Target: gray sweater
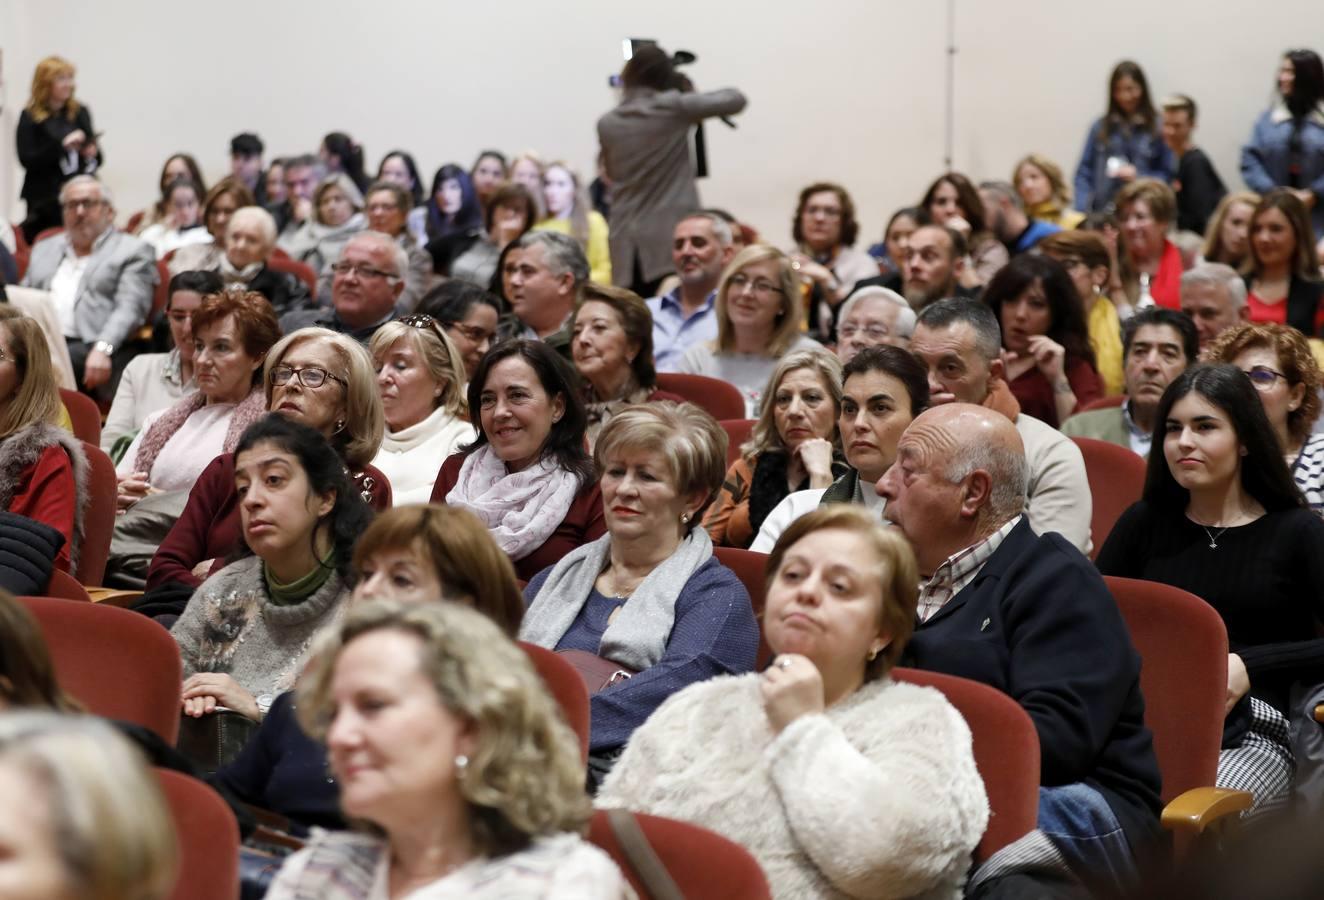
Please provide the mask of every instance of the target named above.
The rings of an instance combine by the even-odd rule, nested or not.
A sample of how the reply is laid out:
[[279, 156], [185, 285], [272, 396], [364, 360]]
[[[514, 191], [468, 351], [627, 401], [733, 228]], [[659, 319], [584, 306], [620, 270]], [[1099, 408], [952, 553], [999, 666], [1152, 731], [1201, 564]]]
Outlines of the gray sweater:
[[279, 607], [270, 600], [259, 557], [248, 557], [228, 565], [200, 585], [171, 631], [180, 647], [185, 678], [197, 672], [228, 672], [240, 685], [260, 699], [265, 695], [272, 697], [292, 687], [315, 632], [337, 617], [350, 592], [338, 574], [333, 572], [322, 587], [300, 604]]

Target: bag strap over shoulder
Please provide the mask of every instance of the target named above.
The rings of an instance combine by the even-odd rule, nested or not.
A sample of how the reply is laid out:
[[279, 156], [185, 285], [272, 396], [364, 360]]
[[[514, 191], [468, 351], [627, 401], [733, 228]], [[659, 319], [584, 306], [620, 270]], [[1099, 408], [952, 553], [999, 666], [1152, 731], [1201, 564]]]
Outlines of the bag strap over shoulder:
[[606, 811], [609, 823], [631, 867], [645, 887], [652, 900], [684, 900], [684, 896], [644, 833], [633, 813], [623, 809], [611, 809]]

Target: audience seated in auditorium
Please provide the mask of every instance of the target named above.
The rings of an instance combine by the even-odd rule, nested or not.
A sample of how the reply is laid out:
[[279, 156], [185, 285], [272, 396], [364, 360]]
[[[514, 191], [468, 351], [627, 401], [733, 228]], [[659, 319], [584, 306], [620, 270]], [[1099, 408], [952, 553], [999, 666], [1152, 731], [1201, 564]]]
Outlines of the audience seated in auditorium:
[[440, 323], [456, 348], [463, 362], [466, 386], [482, 357], [490, 348], [497, 332], [500, 310], [499, 300], [485, 289], [454, 278], [433, 288], [419, 303], [418, 313], [431, 316]]
[[364, 153], [362, 146], [345, 132], [331, 132], [324, 136], [318, 148], [318, 156], [325, 168], [328, 176], [342, 174], [349, 178], [357, 190], [361, 193], [365, 192], [370, 182], [365, 170]]
[[692, 345], [717, 338], [717, 314], [715, 308], [718, 283], [723, 271], [734, 255], [732, 227], [722, 216], [710, 211], [696, 211], [687, 215], [676, 224], [672, 237], [671, 254], [679, 284], [669, 292], [647, 300], [653, 321], [654, 362], [659, 372], [672, 372], [678, 369], [683, 355]]
[[230, 159], [230, 173], [228, 177], [240, 183], [253, 195], [255, 204], [265, 206], [269, 201], [266, 192], [266, 184], [263, 175], [264, 171], [263, 154], [266, 148], [259, 136], [251, 132], [244, 132], [234, 136], [229, 143]]
[[763, 672], [715, 678], [690, 687], [668, 701], [638, 729], [597, 798], [599, 804], [691, 821], [741, 843], [757, 858], [778, 897], [960, 896], [972, 852], [988, 822], [988, 803], [972, 754], [968, 726], [939, 692], [896, 682], [888, 677], [915, 625], [916, 567], [913, 551], [895, 531], [881, 529], [873, 516], [845, 505], [815, 511], [791, 524], [769, 559], [765, 636], [777, 660]]
[[1250, 251], [1249, 239], [1251, 218], [1260, 201], [1260, 195], [1249, 191], [1233, 191], [1221, 200], [1210, 218], [1206, 231], [1202, 258], [1205, 263], [1224, 263], [1237, 270], [1246, 262]]
[[477, 514], [513, 561], [520, 579], [529, 579], [576, 548], [596, 540], [605, 530], [601, 495], [585, 445], [586, 416], [575, 372], [547, 343], [516, 339], [494, 347], [483, 358], [468, 387], [468, 405], [479, 431], [475, 441], [443, 462], [434, 487], [431, 501], [460, 507]]
[[893, 347], [880, 346], [864, 349], [845, 364], [838, 428], [849, 470], [825, 489], [808, 489], [790, 493], [768, 514], [749, 549], [769, 554], [790, 523], [816, 508], [834, 503], [857, 503], [881, 517], [886, 503], [876, 491], [876, 484], [895, 459], [897, 443], [904, 429], [929, 404], [928, 372], [911, 354]]
[[163, 166], [158, 179], [158, 199], [148, 209], [140, 211], [131, 217], [127, 229], [140, 237], [148, 227], [167, 222], [172, 216], [172, 211], [169, 193], [171, 185], [180, 180], [192, 182], [196, 186], [199, 200], [207, 193], [206, 184], [199, 166], [194, 157], [186, 153], [179, 153], [168, 157]]
[[482, 209], [486, 212], [499, 188], [508, 181], [508, 168], [505, 155], [495, 149], [486, 149], [479, 153], [469, 171], [470, 179]]
[[[393, 182], [378, 181], [372, 184], [365, 195], [364, 207], [367, 229], [392, 237], [405, 251], [408, 263], [404, 278], [404, 286], [397, 300], [397, 311], [401, 316], [413, 312], [418, 302], [430, 287], [433, 280], [433, 263], [430, 255], [414, 241], [407, 228], [407, 216], [411, 209], [410, 196], [406, 190]], [[329, 265], [322, 270], [318, 286], [318, 297], [332, 297], [332, 272]]]
[[916, 319], [915, 312], [904, 297], [892, 290], [877, 286], [869, 286], [857, 290], [848, 297], [838, 309], [837, 341], [836, 352], [843, 363], [847, 363], [864, 348], [887, 345], [903, 349], [908, 347]]
[[936, 180], [929, 188], [920, 204], [928, 212], [934, 225], [946, 227], [961, 235], [965, 242], [968, 254], [965, 265], [956, 274], [961, 284], [968, 289], [974, 289], [986, 283], [1008, 261], [1009, 255], [1006, 247], [987, 227], [982, 199], [972, 182], [961, 173], [949, 172]]
[[682, 356], [677, 371], [721, 379], [735, 385], [745, 397], [747, 415], [752, 418], [758, 415], [763, 403], [763, 391], [780, 358], [792, 351], [819, 348], [819, 344], [802, 333], [802, 291], [791, 259], [776, 249], [763, 245], [753, 245], [736, 254], [724, 271], [718, 286], [716, 304], [717, 336], [714, 340], [695, 343]]
[[[1175, 167], [1171, 153], [1162, 141], [1159, 122], [1144, 72], [1136, 62], [1126, 60], [1117, 64], [1109, 79], [1107, 112], [1090, 126], [1074, 179], [1075, 203], [1085, 213], [1108, 211], [1120, 189], [1141, 177], [1169, 181]], [[1119, 211], [1122, 205], [1119, 198], [1116, 205]]]
[[1324, 644], [1315, 628], [1324, 595], [1324, 524], [1308, 508], [1283, 459], [1282, 450], [1252, 382], [1234, 365], [1192, 366], [1168, 388], [1159, 407], [1156, 438], [1162, 438], [1162, 451], [1150, 454], [1144, 497], [1119, 518], [1096, 560], [1102, 573], [1170, 584], [1200, 596], [1220, 613], [1227, 627], [1229, 642], [1227, 710], [1217, 785], [1253, 792], [1257, 809], [1281, 799], [1291, 784], [1294, 763], [1287, 739], [1288, 719], [1311, 716], [1312, 710], [1291, 710], [1290, 695], [1294, 681], [1315, 686], [1324, 660]]
[[1031, 218], [1026, 212], [1019, 194], [1010, 183], [1001, 181], [987, 181], [980, 184], [979, 193], [984, 206], [984, 217], [989, 229], [1004, 245], [1012, 256], [1032, 250], [1043, 238], [1061, 231], [1061, 227], [1053, 223]]
[[157, 778], [137, 749], [109, 723], [84, 716], [35, 711], [7, 713], [0, 720], [0, 825], [7, 837], [6, 876], [12, 886], [5, 891], [11, 898], [105, 898], [109, 900], [165, 900], [173, 895], [179, 862], [177, 829]]
[[1255, 388], [1294, 479], [1311, 509], [1324, 516], [1324, 434], [1312, 434], [1321, 409], [1320, 389], [1323, 378], [1306, 338], [1297, 330], [1277, 324], [1251, 324], [1241, 323], [1224, 332], [1205, 350], [1204, 361], [1214, 363], [1230, 363], [1245, 372]]
[[888, 504], [885, 513], [916, 550], [921, 578], [917, 626], [904, 658], [908, 665], [980, 681], [1003, 691], [1022, 705], [1038, 731], [1042, 767], [1038, 824], [1080, 876], [1126, 885], [1134, 875], [1136, 861], [1159, 839], [1160, 779], [1140, 689], [1140, 662], [1113, 597], [1090, 561], [1058, 534], [1036, 535], [1023, 513], [1028, 476], [1024, 447], [1015, 427], [995, 411], [966, 404], [950, 404], [921, 413], [901, 437], [897, 460], [878, 485]]
[[984, 291], [983, 300], [999, 319], [1004, 350], [1005, 377], [1022, 410], [1054, 428], [1084, 405], [1100, 398], [1103, 394], [1076, 285], [1064, 267], [1050, 256], [1025, 255], [1017, 257], [995, 275]]
[[730, 467], [714, 501], [706, 513], [702, 523], [717, 546], [748, 548], [767, 517], [790, 493], [809, 489], [825, 490], [849, 470], [841, 455], [841, 436], [837, 428], [842, 396], [842, 365], [836, 357], [822, 348], [792, 351], [781, 358], [770, 377], [758, 419], [737, 460]]
[[417, 313], [398, 321], [385, 323], [374, 335], [368, 347], [377, 368], [377, 383], [381, 392], [386, 427], [381, 446], [372, 463], [390, 480], [394, 506], [429, 502], [440, 462], [477, 436], [469, 421], [464, 395], [466, 379], [458, 351], [434, 318]]
[[[301, 724], [327, 744], [331, 773], [340, 783], [344, 817], [361, 824], [356, 832], [321, 832], [286, 862], [267, 896], [272, 900], [304, 897], [385, 899], [401, 895], [542, 897], [548, 900], [618, 900], [633, 895], [610, 857], [581, 838], [590, 816], [578, 744], [526, 655], [483, 614], [456, 604], [371, 604], [356, 608], [321, 641], [311, 669], [300, 684], [297, 702]], [[399, 774], [382, 782], [382, 770]]]
[[865, 252], [855, 247], [859, 229], [853, 201], [843, 186], [828, 182], [817, 182], [804, 188], [800, 193], [793, 221], [792, 235], [796, 246], [790, 255], [794, 269], [811, 291], [806, 297], [808, 319], [811, 332], [824, 335], [830, 334], [830, 316], [825, 316], [818, 304], [824, 304], [833, 311], [860, 280], [876, 277], [879, 273], [877, 263]]
[[308, 658], [308, 649], [317, 630], [336, 619], [347, 596], [353, 543], [371, 520], [372, 511], [354, 489], [342, 463], [319, 432], [284, 417], [270, 414], [246, 430], [234, 456], [235, 489], [238, 494], [243, 537], [234, 560], [202, 583], [170, 631], [179, 645], [184, 675], [182, 703], [185, 716], [202, 717], [222, 706], [258, 722], [281, 692], [290, 690]]
[[1164, 99], [1162, 103], [1162, 132], [1164, 140], [1176, 162], [1173, 186], [1177, 199], [1176, 228], [1204, 235], [1211, 215], [1228, 191], [1207, 155], [1192, 143], [1191, 136], [1196, 126], [1197, 109], [1195, 101], [1187, 96], [1179, 94]]
[[919, 226], [931, 222], [927, 211], [919, 207], [904, 207], [895, 211], [889, 219], [883, 233], [883, 242], [870, 246], [868, 251], [878, 264], [881, 271], [880, 275], [857, 281], [855, 291], [869, 285], [879, 285], [895, 291], [901, 290], [901, 280], [906, 248], [910, 236]]
[[1060, 166], [1041, 154], [1031, 153], [1017, 162], [1012, 175], [1012, 182], [1022, 201], [1026, 214], [1034, 219], [1056, 225], [1065, 230], [1075, 229], [1084, 219], [1084, 214], [1072, 207], [1071, 189], [1067, 184]]
[[1125, 402], [1120, 405], [1082, 412], [1072, 416], [1062, 424], [1061, 430], [1065, 435], [1106, 441], [1129, 449], [1141, 456], [1148, 456], [1156, 426], [1155, 414], [1160, 400], [1168, 385], [1196, 360], [1198, 345], [1197, 331], [1188, 316], [1171, 310], [1150, 307], [1139, 311], [1124, 323], [1122, 340], [1125, 363]]
[[124, 345], [146, 320], [158, 276], [153, 251], [146, 243], [113, 228], [115, 208], [108, 190], [92, 176], [82, 175], [69, 179], [60, 190], [64, 231], [33, 246], [23, 285], [51, 292], [51, 301], [58, 314], [80, 389], [107, 400], [112, 397], [116, 381], [129, 357]]
[[[351, 599], [354, 604], [370, 599], [417, 603], [448, 601], [472, 606], [492, 619], [508, 637], [515, 637], [525, 607], [509, 560], [474, 516], [450, 507], [415, 505], [391, 510], [377, 517], [354, 544], [354, 572], [357, 582]], [[326, 750], [298, 726], [292, 691], [278, 695], [252, 739], [232, 762], [217, 771], [210, 781], [245, 802], [289, 818], [296, 832], [313, 825], [331, 828], [345, 827], [339, 808], [339, 786], [328, 774]]]
[[20, 114], [16, 133], [17, 159], [26, 172], [20, 195], [27, 207], [27, 216], [22, 225], [25, 240], [31, 245], [42, 231], [62, 224], [61, 187], [74, 176], [96, 172], [102, 161], [98, 133], [94, 130], [89, 107], [75, 98], [75, 68], [69, 61], [57, 56], [47, 56], [39, 62], [34, 71], [29, 99]]
[[285, 221], [281, 216], [288, 216], [289, 210], [287, 204], [289, 194], [287, 185], [285, 181], [285, 170], [289, 160], [285, 158], [278, 157], [273, 159], [264, 172], [261, 179], [264, 190], [264, 201], [262, 205], [277, 218], [279, 230], [283, 230]]
[[[194, 378], [194, 344], [192, 318], [206, 296], [218, 293], [224, 289], [219, 275], [211, 272], [185, 272], [173, 277], [169, 283], [164, 313], [169, 326], [173, 349], [164, 353], [140, 353], [125, 368], [101, 433], [101, 447], [118, 461], [151, 414], [167, 409], [197, 387]], [[121, 445], [118, 453], [114, 453], [117, 444]]]
[[1123, 391], [1123, 360], [1120, 319], [1116, 306], [1104, 293], [1111, 281], [1112, 262], [1106, 243], [1098, 233], [1074, 230], [1058, 232], [1043, 239], [1038, 248], [1041, 253], [1061, 263], [1071, 278], [1084, 311], [1090, 346], [1094, 354], [1096, 367], [1105, 395], [1116, 395]]
[[[614, 283], [628, 287], [644, 297], [654, 296], [656, 284], [673, 270], [668, 245], [677, 222], [701, 206], [695, 180], [696, 173], [692, 153], [692, 129], [707, 118], [740, 114], [748, 102], [738, 89], [697, 92], [687, 76], [675, 70], [672, 56], [654, 43], [637, 47], [619, 75], [623, 90], [618, 105], [598, 119], [597, 132], [605, 175], [611, 185], [611, 249]], [[518, 180], [518, 159], [511, 166], [512, 179]]]
[[[277, 316], [306, 308], [310, 302], [310, 290], [303, 280], [291, 273], [278, 271], [271, 267], [270, 261], [276, 249], [276, 235], [275, 222], [270, 213], [256, 206], [243, 206], [226, 218], [223, 246], [201, 248], [205, 253], [192, 254], [193, 248], [187, 248], [178, 255], [197, 256], [196, 270], [218, 271], [226, 286], [235, 289], [255, 292], [264, 296]], [[226, 201], [220, 200], [217, 205], [218, 210]]]
[[283, 250], [293, 258], [307, 264], [319, 275], [340, 257], [347, 241], [368, 227], [363, 211], [364, 199], [358, 188], [346, 173], [327, 174], [318, 185], [313, 196], [313, 213], [294, 234], [282, 237], [280, 243]]
[[581, 650], [610, 659], [635, 673], [631, 678], [602, 688], [591, 697], [590, 780], [596, 787], [638, 726], [671, 695], [693, 683], [720, 675], [752, 671], [760, 634], [747, 591], [736, 575], [713, 555], [713, 545], [697, 518], [719, 487], [725, 466], [725, 433], [711, 416], [691, 404], [648, 405], [624, 409], [603, 429], [596, 452], [607, 534], [573, 551], [532, 579], [525, 592], [529, 605], [520, 630], [520, 638], [552, 650]]
[[543, 172], [543, 195], [546, 217], [536, 223], [534, 228], [568, 235], [575, 239], [585, 253], [590, 267], [590, 279], [601, 284], [611, 284], [612, 274], [607, 221], [599, 213], [592, 209], [580, 178], [565, 162], [551, 162]]
[[500, 279], [498, 266], [503, 250], [532, 228], [539, 206], [522, 184], [508, 183], [500, 186], [492, 195], [484, 213], [485, 230], [473, 233], [469, 241], [453, 240], [443, 246], [450, 255], [445, 258], [433, 257], [432, 262], [435, 271], [452, 279], [462, 280], [485, 289]]
[[427, 242], [426, 231], [427, 210], [424, 204], [422, 183], [418, 167], [411, 153], [401, 150], [392, 150], [382, 157], [375, 181], [393, 183], [404, 189], [410, 197], [410, 209], [407, 215], [407, 228], [415, 243], [420, 247], [425, 247]]
[[1320, 279], [1320, 265], [1306, 207], [1291, 190], [1278, 188], [1267, 191], [1252, 216], [1250, 228], [1250, 253], [1245, 270], [1248, 316], [1252, 322], [1274, 322], [1292, 326], [1310, 337], [1317, 337], [1324, 322], [1324, 286]]
[[970, 300], [949, 300], [932, 305], [920, 313], [910, 350], [928, 369], [931, 406], [957, 402], [981, 405], [999, 412], [1014, 423], [1024, 445], [1028, 470], [1025, 516], [1036, 535], [1057, 532], [1084, 553], [1090, 550], [1091, 496], [1080, 451], [1068, 438], [1039, 420], [1023, 413], [1007, 385], [1001, 351], [1001, 336], [996, 316], [984, 305]]
[[1117, 194], [1117, 210], [1121, 231], [1118, 253], [1120, 273], [1127, 302], [1138, 308], [1152, 302], [1158, 305], [1175, 309], [1180, 305], [1178, 282], [1183, 270], [1181, 251], [1167, 238], [1176, 214], [1176, 199], [1170, 187], [1161, 181], [1149, 178], [1139, 178], [1123, 187]]
[[139, 238], [152, 246], [158, 259], [184, 246], [211, 243], [212, 238], [203, 226], [200, 214], [203, 194], [196, 182], [186, 179], [176, 179], [167, 186], [165, 200], [168, 209], [164, 218], [143, 228], [138, 234]]
[[316, 208], [314, 202], [314, 193], [327, 174], [322, 162], [316, 155], [304, 154], [286, 159], [283, 167], [286, 199], [271, 211], [279, 227], [279, 245], [286, 250], [286, 243], [309, 221], [313, 219]]
[[[434, 175], [431, 193], [425, 204], [427, 211], [426, 226], [427, 248], [434, 258], [438, 255], [437, 244], [457, 236], [466, 236], [483, 228], [482, 210], [468, 174], [461, 166], [452, 163], [441, 166]], [[542, 189], [540, 183], [538, 190], [540, 194]]]
[[511, 159], [509, 167], [509, 182], [523, 186], [536, 203], [537, 213], [532, 221], [540, 220], [545, 214], [543, 207], [544, 200], [542, 191], [544, 166], [541, 156], [533, 150], [526, 150]]
[[0, 508], [51, 526], [65, 538], [54, 560], [57, 567], [67, 572], [75, 571], [85, 532], [85, 515], [90, 496], [89, 467], [81, 442], [58, 424], [62, 404], [51, 365], [47, 343], [38, 323], [6, 305], [0, 305], [0, 412]]
[[632, 404], [666, 400], [680, 402], [683, 398], [671, 393], [657, 390], [652, 347], [653, 323], [647, 306], [638, 296], [624, 288], [591, 282], [584, 287], [573, 325], [571, 350], [575, 367], [582, 380], [588, 424], [586, 435], [591, 453], [600, 432], [613, 415]]
[[[235, 178], [227, 177], [222, 179], [212, 186], [203, 199], [201, 219], [209, 240], [180, 248], [172, 253], [166, 263], [172, 275], [194, 270], [216, 270], [221, 264], [221, 259], [226, 249], [228, 224], [237, 209], [257, 204], [252, 191]], [[274, 248], [274, 235], [269, 242]]]
[[567, 359], [571, 358], [571, 340], [574, 310], [589, 273], [587, 258], [577, 242], [567, 235], [544, 231], [530, 231], [509, 245], [505, 254], [502, 275], [511, 311], [503, 316], [498, 328], [498, 342], [515, 339], [542, 341]]
[[345, 334], [366, 345], [379, 326], [396, 317], [398, 300], [403, 290], [408, 271], [408, 258], [405, 250], [392, 237], [373, 231], [366, 231], [351, 237], [336, 261], [329, 266], [332, 273], [331, 305], [310, 309], [294, 309], [281, 315], [281, 328], [288, 334], [305, 327], [318, 326]]
[[978, 289], [964, 287], [962, 282], [967, 266], [967, 243], [961, 234], [945, 226], [926, 225], [918, 228], [911, 234], [905, 252], [905, 259], [902, 271], [902, 293], [913, 308], [917, 311], [934, 302], [955, 297], [977, 297]]
[[1231, 266], [1221, 263], [1204, 263], [1183, 274], [1180, 284], [1181, 311], [1194, 322], [1198, 334], [1201, 353], [1207, 349], [1221, 333], [1237, 324], [1247, 321], [1248, 315], [1246, 286], [1240, 275]]
[[1263, 194], [1276, 187], [1287, 187], [1311, 210], [1314, 231], [1324, 236], [1324, 66], [1318, 54], [1311, 50], [1297, 49], [1284, 54], [1277, 75], [1277, 96], [1272, 107], [1258, 116], [1248, 143], [1241, 149], [1241, 175], [1250, 189]]
[[[286, 335], [268, 352], [263, 374], [267, 409], [319, 431], [335, 451], [341, 465], [347, 468], [356, 491], [377, 510], [389, 507], [389, 482], [370, 464], [381, 444], [384, 427], [383, 407], [372, 360], [366, 349], [352, 339], [324, 329], [312, 328]], [[198, 586], [205, 577], [225, 564], [242, 540], [237, 496], [234, 485], [234, 454], [226, 453], [216, 457], [199, 476], [182, 513], [154, 557], [147, 578], [148, 589], [161, 588], [173, 582], [189, 590]]]

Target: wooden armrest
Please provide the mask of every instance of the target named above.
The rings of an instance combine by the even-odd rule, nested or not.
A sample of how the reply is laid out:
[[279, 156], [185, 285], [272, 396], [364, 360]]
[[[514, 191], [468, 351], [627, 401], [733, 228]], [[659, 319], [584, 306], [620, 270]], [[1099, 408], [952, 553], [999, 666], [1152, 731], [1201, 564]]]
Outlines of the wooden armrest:
[[304, 841], [282, 832], [272, 830], [264, 825], [258, 825], [252, 834], [249, 840], [287, 848], [296, 851], [303, 849], [305, 845]]
[[91, 602], [100, 603], [110, 606], [128, 607], [143, 595], [144, 591], [124, 590], [102, 587], [86, 587]]
[[243, 805], [246, 811], [250, 813], [258, 825], [277, 831], [288, 831], [291, 827], [291, 822], [287, 817], [261, 807], [245, 803]]
[[1315, 707], [1313, 713], [1313, 717], [1316, 722], [1324, 723], [1324, 704], [1320, 704]]
[[1186, 791], [1167, 804], [1161, 815], [1162, 826], [1171, 831], [1178, 832], [1200, 833], [1212, 824], [1229, 815], [1249, 809], [1253, 802], [1253, 795], [1248, 792], [1212, 787], [1201, 787]]

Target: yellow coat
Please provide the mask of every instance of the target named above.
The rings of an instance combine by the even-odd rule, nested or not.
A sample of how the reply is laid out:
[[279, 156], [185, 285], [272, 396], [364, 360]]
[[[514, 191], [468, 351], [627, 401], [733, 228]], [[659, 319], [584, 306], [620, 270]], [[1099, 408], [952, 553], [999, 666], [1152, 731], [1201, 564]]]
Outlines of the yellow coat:
[[1119, 316], [1113, 303], [1106, 296], [1099, 296], [1087, 315], [1087, 327], [1090, 343], [1096, 358], [1096, 369], [1103, 384], [1105, 395], [1117, 395], [1124, 392], [1123, 349]]
[[[588, 238], [585, 250], [590, 268], [590, 279], [596, 283], [608, 285], [612, 284], [612, 269], [609, 242], [609, 233], [608, 224], [601, 214], [595, 210], [588, 213]], [[537, 223], [533, 226], [535, 230], [547, 230], [570, 235], [571, 224], [568, 219], [548, 218]]]

